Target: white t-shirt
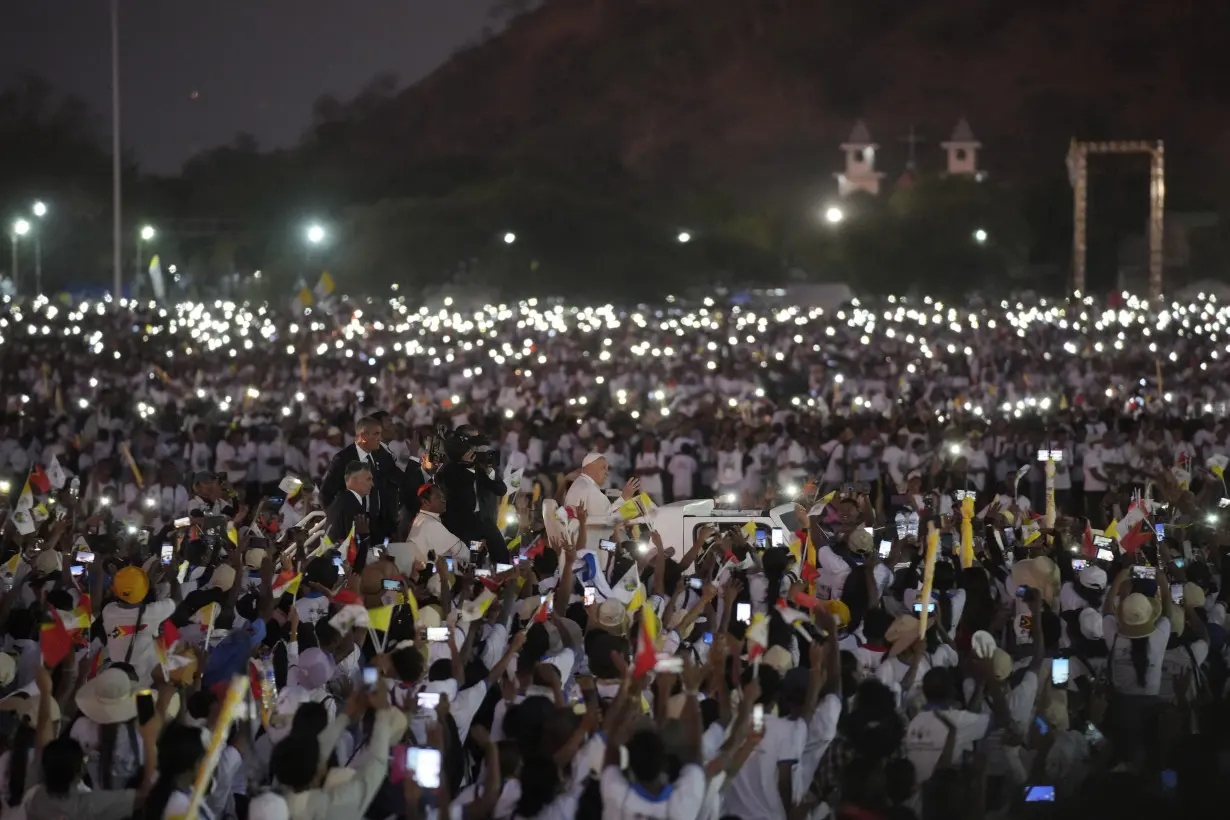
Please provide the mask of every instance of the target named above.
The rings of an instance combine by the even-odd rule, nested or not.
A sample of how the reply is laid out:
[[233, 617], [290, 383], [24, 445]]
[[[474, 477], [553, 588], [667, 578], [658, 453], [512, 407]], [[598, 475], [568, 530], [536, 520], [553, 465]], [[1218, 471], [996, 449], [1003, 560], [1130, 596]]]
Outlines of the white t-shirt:
[[130, 662], [142, 683], [148, 684], [152, 679], [153, 668], [158, 662], [153, 641], [162, 623], [174, 613], [176, 606], [174, 600], [159, 600], [147, 605], [141, 615], [139, 632], [136, 627], [140, 608], [136, 606], [114, 602], [104, 607], [102, 613], [103, 624], [107, 635], [107, 653], [113, 663], [124, 663], [130, 643], [134, 642]]
[[786, 810], [782, 805], [778, 784], [779, 764], [795, 764], [802, 758], [808, 729], [801, 721], [784, 719], [774, 715], [765, 715], [765, 736], [730, 783], [726, 794], [723, 815], [735, 815], [744, 820], [777, 820], [786, 816]]
[[1095, 477], [1093, 472], [1095, 469], [1103, 473], [1103, 448], [1099, 446], [1093, 446], [1088, 449], [1084, 456], [1083, 462], [1084, 482], [1085, 491], [1105, 491], [1107, 487], [1106, 483]]
[[1109, 666], [1112, 683], [1116, 692], [1125, 695], [1159, 695], [1163, 668], [1163, 659], [1171, 632], [1170, 620], [1164, 616], [1158, 617], [1153, 633], [1146, 638], [1148, 642], [1148, 667], [1146, 671], [1144, 687], [1140, 685], [1131, 658], [1131, 639], [1118, 635], [1117, 618], [1113, 615], [1105, 615], [1104, 620], [1104, 639], [1111, 652]]
[[[906, 754], [914, 765], [916, 783], [921, 784], [931, 777], [939, 761], [948, 736], [948, 730], [932, 710], [922, 712], [912, 719], [907, 729], [905, 744]], [[953, 724], [955, 735], [953, 753], [953, 760], [959, 762], [963, 753], [972, 750], [974, 743], [986, 734], [990, 721], [990, 714], [978, 714], [959, 710], [944, 710], [945, 717]]]
[[706, 792], [706, 777], [703, 769], [694, 763], [684, 766], [675, 782], [656, 797], [651, 795], [638, 784], [631, 784], [617, 766], [606, 766], [603, 770], [600, 783], [604, 820], [693, 820], [700, 812]]

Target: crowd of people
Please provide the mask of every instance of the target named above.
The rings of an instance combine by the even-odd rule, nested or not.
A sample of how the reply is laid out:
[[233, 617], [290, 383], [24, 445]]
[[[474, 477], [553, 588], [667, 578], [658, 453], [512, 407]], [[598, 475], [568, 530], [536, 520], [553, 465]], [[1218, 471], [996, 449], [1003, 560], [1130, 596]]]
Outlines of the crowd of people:
[[[928, 299], [889, 299], [832, 308], [703, 302], [622, 308], [538, 303], [412, 307], [399, 298], [289, 313], [262, 305], [6, 302], [0, 312], [0, 494], [4, 495], [0, 614], [0, 818], [413, 818], [863, 818], [1098, 817], [1159, 810], [1216, 811], [1220, 804], [1228, 662], [1222, 576], [1228, 529], [1225, 309], [1212, 296], [1152, 308], [1125, 294], [1103, 304], [1089, 298], [947, 305]], [[700, 500], [694, 531], [655, 527], [666, 505]]]

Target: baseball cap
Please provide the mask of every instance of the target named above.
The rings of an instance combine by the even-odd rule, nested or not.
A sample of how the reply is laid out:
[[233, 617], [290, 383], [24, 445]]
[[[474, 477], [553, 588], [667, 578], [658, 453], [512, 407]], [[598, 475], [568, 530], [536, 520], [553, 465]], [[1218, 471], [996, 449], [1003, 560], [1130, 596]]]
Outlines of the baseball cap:
[[192, 478], [192, 483], [194, 484], [211, 482], [217, 480], [217, 475], [210, 471], [199, 471], [194, 474]]
[[148, 576], [140, 567], [128, 566], [119, 570], [114, 577], [113, 584], [113, 590], [117, 597], [127, 603], [134, 604], [142, 602], [148, 593], [149, 587]]
[[230, 590], [234, 583], [236, 574], [235, 570], [230, 564], [222, 564], [214, 569], [208, 585], [226, 592]]

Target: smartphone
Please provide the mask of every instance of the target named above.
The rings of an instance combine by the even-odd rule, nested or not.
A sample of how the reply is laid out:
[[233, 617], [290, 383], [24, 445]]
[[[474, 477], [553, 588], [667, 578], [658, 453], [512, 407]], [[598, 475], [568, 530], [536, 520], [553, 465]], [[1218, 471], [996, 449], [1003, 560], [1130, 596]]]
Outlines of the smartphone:
[[604, 551], [613, 552], [616, 548], [616, 543], [613, 541], [604, 539], [599, 541], [599, 548]]
[[703, 589], [704, 583], [703, 578], [693, 576], [688, 579], [688, 588], [698, 591]]
[[1049, 728], [1045, 720], [1042, 716], [1035, 716], [1035, 723], [1041, 735], [1047, 735]]
[[469, 541], [469, 549], [473, 552], [478, 552], [482, 550], [482, 545], [483, 543], [481, 540]]
[[950, 554], [954, 541], [954, 537], [952, 533], [941, 533], [939, 545], [941, 550], [946, 554]]
[[1067, 684], [1070, 672], [1069, 667], [1069, 659], [1065, 658], [1054, 658], [1052, 661], [1052, 684], [1056, 686], [1062, 686]]
[[161, 547], [161, 561], [162, 565], [169, 565], [173, 559], [174, 546], [170, 543], [164, 543]]
[[1173, 563], [1176, 568], [1182, 569], [1185, 567], [1186, 559], [1181, 557], [1173, 558]]
[[436, 692], [424, 692], [417, 693], [416, 703], [418, 708], [422, 710], [434, 710], [438, 707], [440, 700], [440, 694]]
[[777, 547], [785, 546], [785, 536], [783, 531], [775, 528], [772, 532], [771, 542], [772, 546]]
[[1142, 565], [1136, 565], [1132, 567], [1132, 577], [1137, 578], [1152, 580], [1156, 579], [1156, 568], [1154, 567]]
[[489, 577], [492, 575], [492, 570], [485, 568], [475, 568], [474, 574], [476, 578]]
[[588, 586], [584, 588], [584, 596], [583, 600], [584, 606], [592, 606], [596, 604], [596, 587]]
[[147, 724], [155, 716], [155, 702], [153, 690], [146, 689], [139, 692], [135, 695], [139, 723], [142, 725]]
[[495, 569], [496, 573], [501, 573], [509, 571], [513, 569], [513, 565], [506, 563], [497, 563]]
[[1218, 504], [1219, 508], [1223, 508], [1230, 507], [1230, 498], [1221, 497]]
[[182, 518], [175, 519], [172, 526], [176, 529], [181, 529], [190, 526], [191, 522], [189, 517], [180, 517]]
[[1036, 785], [1025, 787], [1025, 802], [1055, 802], [1055, 790], [1053, 785]]
[[406, 750], [406, 771], [414, 773], [415, 782], [423, 789], [436, 789], [440, 787], [441, 769], [441, 755], [438, 749], [413, 747]]
[[522, 559], [521, 555], [515, 555], [511, 557], [513, 566], [519, 565]]
[[[913, 609], [916, 614], [920, 614], [923, 610], [923, 606], [922, 602], [914, 602]], [[928, 603], [927, 610], [928, 613], [934, 613], [936, 609], [936, 605], [934, 601]]]
[[740, 622], [750, 624], [751, 618], [751, 603], [736, 603], [735, 619]]
[[1161, 541], [1165, 539], [1165, 523], [1156, 523], [1155, 526], [1155, 535], [1157, 540]]
[[445, 561], [447, 570], [451, 573], [454, 569], [454, 559], [450, 557], [446, 557]]
[[1072, 568], [1075, 572], [1079, 572], [1088, 566], [1088, 561], [1085, 559], [1072, 559], [1071, 562]]
[[879, 558], [883, 560], [888, 558], [891, 552], [892, 546], [892, 541], [888, 539], [880, 541], [878, 552]]
[[1170, 586], [1170, 593], [1174, 604], [1181, 605], [1184, 603], [1184, 585], [1180, 583], [1172, 583]]
[[83, 575], [85, 567], [82, 565], [76, 564], [71, 566], [70, 571], [71, 575], [75, 577]]
[[1177, 771], [1171, 769], [1161, 771], [1161, 782], [1164, 790], [1171, 792], [1177, 789], [1178, 781]]
[[382, 585], [384, 590], [393, 591], [400, 591], [401, 587], [401, 582], [394, 579], [384, 579]]
[[655, 672], [661, 674], [680, 674], [683, 670], [684, 665], [682, 657], [665, 657], [657, 660], [654, 667]]
[[1004, 527], [1002, 531], [1003, 533], [1003, 538], [1005, 546], [1013, 546], [1015, 543], [1015, 531], [1013, 527]]
[[708, 645], [711, 645], [713, 641], [713, 632], [704, 632], [702, 638], [702, 642]]
[[1094, 544], [1098, 547], [1109, 547], [1113, 541], [1112, 537], [1096, 534], [1093, 537]]
[[763, 732], [764, 728], [764, 706], [758, 703], [753, 706], [752, 715], [752, 731], [756, 733]]
[[338, 555], [333, 557], [333, 562], [335, 566], [340, 569], [343, 565], [343, 561], [342, 556]]
[[379, 676], [378, 670], [374, 667], [365, 667], [363, 670], [363, 680], [365, 688], [369, 691], [374, 691], [377, 685]]
[[430, 627], [426, 629], [426, 640], [429, 642], [444, 642], [448, 640], [448, 627]]
[[95, 555], [92, 551], [84, 550], [80, 550], [76, 555], [76, 561], [80, 563], [93, 563], [95, 559]]
[[1023, 585], [1017, 587], [1015, 593], [1015, 597], [1023, 599], [1027, 592], [1028, 587]]
[[1097, 552], [1097, 560], [1101, 561], [1110, 562], [1114, 560], [1114, 555], [1111, 550], [1104, 548], [1100, 548]]

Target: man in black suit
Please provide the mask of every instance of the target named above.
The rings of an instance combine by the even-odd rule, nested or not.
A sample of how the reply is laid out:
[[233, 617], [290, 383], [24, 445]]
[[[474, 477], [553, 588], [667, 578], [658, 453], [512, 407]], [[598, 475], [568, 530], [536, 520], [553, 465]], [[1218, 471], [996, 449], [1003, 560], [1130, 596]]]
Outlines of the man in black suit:
[[344, 488], [346, 472], [350, 464], [357, 461], [367, 466], [372, 474], [373, 484], [370, 494], [368, 516], [372, 542], [394, 537], [397, 531], [398, 513], [398, 493], [401, 482], [400, 473], [391, 455], [381, 445], [381, 422], [375, 418], [365, 417], [355, 423], [356, 436], [354, 444], [344, 447], [333, 456], [320, 489], [322, 503], [328, 510]]
[[434, 482], [445, 490], [448, 506], [440, 518], [446, 528], [464, 542], [485, 540], [488, 553], [492, 561], [506, 563], [508, 559], [508, 552], [503, 536], [493, 516], [483, 516], [479, 510], [479, 493], [483, 492], [502, 497], [506, 492], [506, 485], [491, 469], [481, 463], [476, 463], [479, 450], [484, 442], [474, 429], [460, 428], [445, 445], [449, 460], [436, 474]]
[[326, 516], [327, 523], [326, 534], [334, 544], [341, 544], [354, 527], [355, 541], [356, 558], [354, 562], [354, 571], [361, 571], [366, 564], [367, 548], [371, 541], [369, 527], [374, 490], [374, 478], [369, 466], [356, 460], [348, 464], [345, 469], [343, 490], [337, 494], [328, 508]]

